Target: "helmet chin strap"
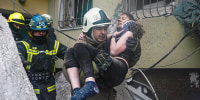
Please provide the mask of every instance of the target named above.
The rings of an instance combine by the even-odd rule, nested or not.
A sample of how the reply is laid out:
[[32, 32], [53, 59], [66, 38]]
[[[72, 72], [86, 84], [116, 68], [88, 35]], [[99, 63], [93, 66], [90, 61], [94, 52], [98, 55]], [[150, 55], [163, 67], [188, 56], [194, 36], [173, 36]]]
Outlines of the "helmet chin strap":
[[93, 34], [93, 32], [92, 30], [91, 36], [94, 41], [98, 42], [95, 38]]

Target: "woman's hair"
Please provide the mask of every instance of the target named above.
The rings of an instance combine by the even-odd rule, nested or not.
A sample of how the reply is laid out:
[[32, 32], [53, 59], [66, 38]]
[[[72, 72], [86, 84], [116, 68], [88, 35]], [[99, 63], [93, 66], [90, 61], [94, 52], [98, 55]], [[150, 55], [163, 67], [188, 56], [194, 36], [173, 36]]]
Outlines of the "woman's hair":
[[129, 19], [130, 20], [134, 20], [133, 14], [132, 16], [130, 13], [123, 12], [121, 15], [126, 15]]
[[143, 28], [142, 27], [144, 26], [138, 23], [136, 23], [136, 32], [138, 35], [137, 36], [140, 40], [145, 32]]

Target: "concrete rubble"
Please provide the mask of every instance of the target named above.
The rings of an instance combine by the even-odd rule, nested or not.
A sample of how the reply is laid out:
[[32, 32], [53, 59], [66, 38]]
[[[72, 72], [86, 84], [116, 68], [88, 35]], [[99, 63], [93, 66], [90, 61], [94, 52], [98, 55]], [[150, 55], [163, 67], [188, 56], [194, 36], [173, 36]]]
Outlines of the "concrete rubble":
[[13, 39], [11, 31], [7, 22], [7, 19], [4, 18], [0, 12], [0, 14], [0, 55], [0, 78], [0, 90], [1, 88], [0, 95], [0, 100], [37, 100], [36, 96], [33, 90], [33, 88], [28, 78], [21, 62], [14, 39]]

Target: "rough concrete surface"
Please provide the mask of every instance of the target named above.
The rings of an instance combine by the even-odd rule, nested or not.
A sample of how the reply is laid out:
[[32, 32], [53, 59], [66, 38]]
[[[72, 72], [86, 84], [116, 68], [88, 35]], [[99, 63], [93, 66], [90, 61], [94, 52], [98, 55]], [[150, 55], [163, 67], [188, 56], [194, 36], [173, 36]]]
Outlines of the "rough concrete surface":
[[20, 59], [15, 42], [12, 36], [12, 34], [6, 19], [3, 17], [1, 13], [0, 14], [0, 55], [0, 78], [0, 87], [1, 91], [0, 92], [0, 100], [37, 100], [35, 93], [34, 94], [33, 88], [27, 76]]
[[71, 94], [71, 85], [70, 84], [66, 79], [62, 71], [58, 72], [55, 76], [56, 82], [56, 94], [57, 92], [56, 99], [59, 100], [70, 100]]

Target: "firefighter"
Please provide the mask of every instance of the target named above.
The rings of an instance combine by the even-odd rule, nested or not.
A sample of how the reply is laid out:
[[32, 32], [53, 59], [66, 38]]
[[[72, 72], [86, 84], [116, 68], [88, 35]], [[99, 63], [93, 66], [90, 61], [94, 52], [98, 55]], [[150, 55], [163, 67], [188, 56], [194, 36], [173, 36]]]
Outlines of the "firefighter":
[[56, 67], [56, 63], [57, 57], [63, 59], [64, 59], [64, 54], [67, 48], [67, 47], [62, 44], [58, 41], [56, 40], [52, 40], [52, 39], [48, 37], [49, 31], [49, 27], [45, 18], [45, 17], [42, 16], [38, 14], [32, 18], [29, 24], [29, 32], [30, 38], [27, 39], [18, 43], [17, 42], [18, 51], [27, 74], [29, 79], [33, 86], [35, 93], [37, 96], [38, 100], [56, 100], [56, 88], [54, 76], [55, 71]]
[[[115, 55], [115, 57], [111, 57], [110, 54], [110, 46], [111, 42], [115, 41], [116, 36], [108, 37], [108, 40], [107, 37], [107, 29], [109, 24], [110, 26], [110, 21], [104, 11], [98, 8], [91, 8], [84, 16], [83, 28], [82, 30], [85, 35], [86, 35], [86, 39], [83, 41], [81, 40], [76, 42], [72, 47], [68, 49], [65, 55], [65, 61], [64, 66], [66, 67], [67, 71], [72, 87], [73, 91], [73, 95], [70, 100], [83, 100], [89, 97], [91, 97], [99, 93], [99, 87], [102, 88], [112, 88], [122, 83], [123, 79], [124, 80], [129, 67], [129, 58], [133, 56], [135, 51], [130, 50], [126, 49], [119, 54], [120, 55]], [[132, 48], [134, 48], [139, 52], [140, 52], [140, 48], [139, 44], [132, 44]], [[81, 87], [79, 80], [79, 78], [85, 82], [82, 88]], [[115, 33], [115, 35], [123, 32], [123, 30]], [[85, 75], [79, 77], [79, 73], [80, 71], [80, 75], [84, 74]], [[126, 40], [124, 40], [125, 45], [123, 44], [125, 47], [126, 45]], [[94, 64], [91, 62], [95, 62], [96, 65], [92, 65]], [[133, 35], [132, 37], [129, 38], [133, 38]]]
[[22, 14], [18, 12], [13, 12], [15, 13], [10, 14], [10, 16], [9, 16], [7, 21], [9, 24], [9, 26], [12, 32], [14, 40], [17, 41], [23, 40], [24, 39], [28, 37], [28, 33], [20, 33], [20, 31], [23, 27], [24, 29], [25, 24], [25, 20]]
[[49, 26], [49, 37], [53, 39], [54, 40], [56, 40], [57, 39], [55, 33], [54, 34], [55, 31], [53, 27], [53, 20], [51, 16], [52, 15], [46, 14], [42, 14], [41, 16], [45, 17]]

